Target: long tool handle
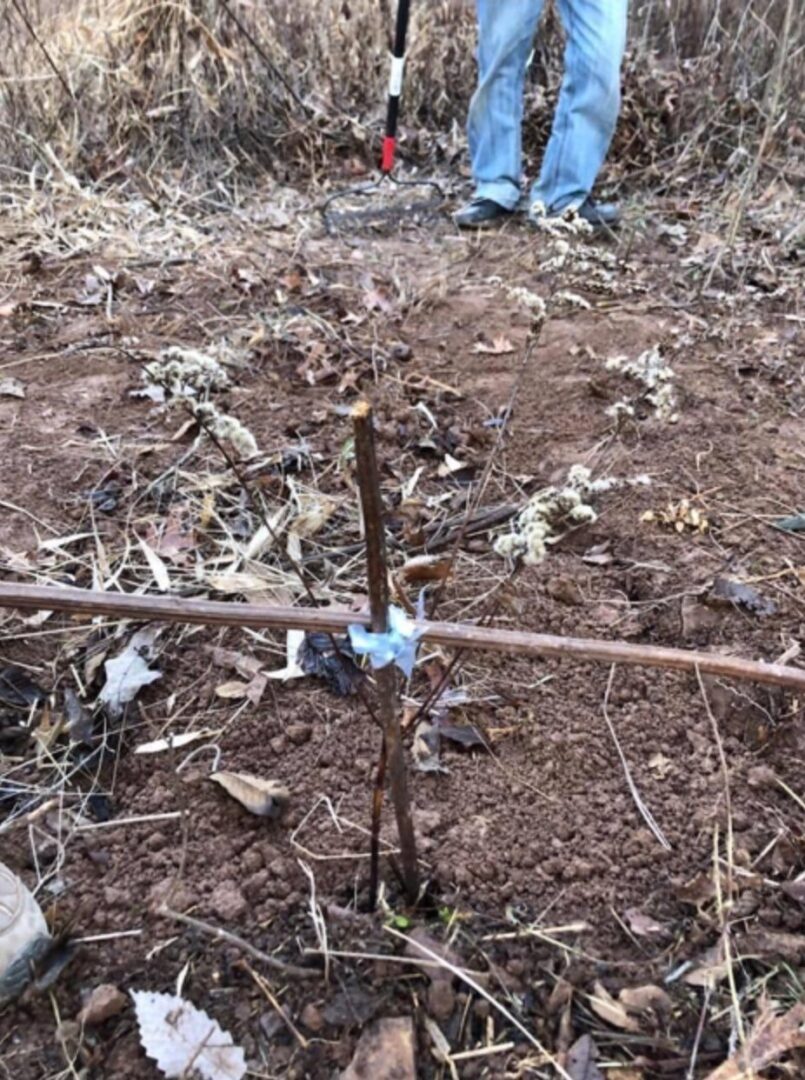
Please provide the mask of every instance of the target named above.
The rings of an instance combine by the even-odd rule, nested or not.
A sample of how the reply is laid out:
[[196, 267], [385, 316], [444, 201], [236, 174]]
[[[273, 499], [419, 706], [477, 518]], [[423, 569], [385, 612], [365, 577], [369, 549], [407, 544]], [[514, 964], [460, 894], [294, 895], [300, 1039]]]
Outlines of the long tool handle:
[[398, 0], [394, 41], [391, 62], [391, 69], [389, 82], [386, 126], [382, 152], [381, 171], [388, 175], [393, 170], [395, 159], [400, 98], [402, 90], [407, 34], [410, 10], [410, 0]]

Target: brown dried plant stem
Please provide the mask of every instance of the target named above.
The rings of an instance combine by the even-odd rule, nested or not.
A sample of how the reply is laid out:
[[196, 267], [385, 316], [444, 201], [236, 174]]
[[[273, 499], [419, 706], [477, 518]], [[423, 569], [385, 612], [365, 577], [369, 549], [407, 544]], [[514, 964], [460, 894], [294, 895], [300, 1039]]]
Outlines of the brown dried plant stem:
[[[367, 572], [372, 632], [383, 634], [388, 630], [389, 591], [385, 541], [383, 508], [376, 457], [371, 406], [365, 400], [356, 404], [352, 411], [357, 475], [362, 507], [367, 559]], [[401, 732], [397, 673], [394, 666], [390, 664], [377, 670], [376, 676], [391, 796], [399, 833], [401, 869], [405, 891], [409, 902], [416, 902], [419, 890], [419, 878], [416, 849]]]
[[[733, 656], [651, 645], [640, 645], [614, 640], [576, 638], [463, 623], [425, 621], [420, 624], [423, 640], [446, 647], [537, 657], [620, 664], [685, 672], [695, 676], [697, 666], [703, 674], [789, 688], [805, 694], [805, 669], [788, 665], [755, 661]], [[0, 608], [59, 611], [85, 617], [105, 615], [121, 618], [216, 626], [249, 627], [259, 629], [301, 629], [309, 632], [342, 633], [361, 618], [351, 613], [322, 609], [262, 604], [240, 604], [209, 600], [116, 593], [48, 585], [41, 586], [18, 583], [0, 583]]]

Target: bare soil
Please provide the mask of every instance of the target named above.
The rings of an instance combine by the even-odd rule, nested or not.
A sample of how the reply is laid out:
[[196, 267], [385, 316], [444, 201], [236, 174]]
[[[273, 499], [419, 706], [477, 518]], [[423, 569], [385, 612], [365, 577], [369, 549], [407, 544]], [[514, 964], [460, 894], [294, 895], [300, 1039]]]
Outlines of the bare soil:
[[[493, 454], [481, 507], [517, 506], [582, 463], [597, 477], [650, 478], [596, 496], [597, 521], [566, 533], [539, 564], [510, 575], [487, 530], [464, 539], [439, 617], [477, 620], [494, 604], [498, 625], [730, 652], [753, 659], [797, 658], [805, 633], [805, 534], [780, 531], [773, 522], [805, 507], [805, 322], [802, 249], [783, 242], [797, 201], [778, 189], [754, 206], [732, 252], [714, 239], [725, 223], [694, 202], [636, 203], [618, 240], [571, 237], [564, 266], [557, 240], [512, 222], [500, 234], [457, 236], [447, 220], [389, 235], [328, 237], [295, 200], [279, 228], [264, 224], [274, 193], [244, 202], [233, 215], [192, 205], [173, 217], [110, 198], [102, 227], [81, 197], [62, 194], [49, 231], [15, 219], [5, 230], [7, 273], [0, 326], [0, 379], [20, 379], [26, 397], [0, 396], [2, 580], [45, 581], [127, 590], [156, 588], [139, 544], [180, 515], [194, 545], [165, 559], [176, 592], [232, 599], [299, 597], [285, 552], [270, 547], [252, 563], [226, 561], [226, 532], [244, 546], [260, 524], [225, 463], [174, 410], [136, 396], [143, 362], [171, 344], [205, 349], [225, 339], [243, 360], [218, 402], [251, 429], [264, 456], [276, 453], [286, 466], [253, 469], [250, 484], [272, 510], [292, 498], [293, 485], [336, 501], [336, 514], [301, 548], [311, 587], [331, 602], [361, 604], [365, 591], [347, 409], [360, 392], [374, 404], [396, 567], [444, 520], [461, 519]], [[421, 968], [374, 959], [403, 949], [383, 925], [440, 940], [528, 1030], [563, 1061], [573, 1041], [590, 1032], [608, 1078], [707, 1076], [735, 1047], [727, 969], [690, 981], [729, 931], [734, 985], [747, 1031], [764, 991], [784, 1007], [801, 996], [805, 940], [803, 892], [790, 887], [805, 870], [805, 703], [792, 695], [644, 670], [471, 655], [451, 683], [466, 694], [450, 719], [478, 726], [492, 751], [442, 744], [443, 773], [410, 772], [416, 824], [430, 894], [419, 910], [408, 910], [385, 862], [382, 911], [366, 914], [366, 836], [379, 738], [360, 703], [311, 678], [269, 683], [258, 706], [215, 693], [238, 676], [213, 662], [211, 644], [259, 657], [269, 671], [285, 663], [280, 636], [170, 627], [160, 634], [159, 681], [144, 689], [117, 724], [97, 712], [95, 754], [87, 764], [64, 734], [46, 741], [42, 706], [29, 716], [0, 707], [1, 858], [34, 887], [56, 925], [87, 941], [49, 993], [31, 994], [0, 1017], [3, 1070], [16, 1080], [66, 1075], [147, 1079], [159, 1074], [141, 1050], [132, 1008], [83, 1032], [72, 1022], [95, 985], [173, 991], [177, 984], [245, 1048], [252, 1076], [329, 1078], [348, 1066], [360, 1034], [375, 1017], [414, 1016], [419, 1077], [445, 1076], [426, 1022], [437, 1022], [454, 1053], [511, 1041], [514, 1049], [455, 1062], [458, 1077], [548, 1076], [539, 1054], [503, 1016], [461, 982], [437, 991]], [[104, 678], [101, 659], [121, 649], [131, 626], [0, 616], [0, 665], [21, 665], [50, 696], [49, 722], [62, 715], [67, 685], [92, 705]], [[207, 778], [208, 752], [177, 773], [187, 749], [142, 756], [133, 747], [163, 734], [212, 729], [225, 768], [282, 781], [292, 800], [279, 822], [251, 816]], [[329, 980], [290, 980], [158, 913], [167, 896], [173, 908], [216, 924], [290, 963], [319, 965], [311, 902], [323, 908], [331, 957]], [[605, 366], [609, 357], [635, 358], [657, 344], [674, 373], [675, 417], [658, 417], [633, 380]], [[616, 999], [624, 988], [661, 987], [653, 1006], [620, 1015], [601, 1007], [599, 983]], [[278, 576], [261, 591], [216, 592], [209, 575], [265, 568]], [[530, 319], [516, 285], [541, 295], [549, 309], [540, 340], [524, 361]], [[755, 589], [760, 608], [713, 602], [713, 582], [727, 577]], [[603, 713], [607, 711], [639, 794], [669, 844], [664, 848], [637, 809]], [[450, 657], [428, 654], [405, 693], [409, 704], [427, 696], [429, 663], [441, 671]], [[255, 983], [243, 960], [265, 975], [299, 1034], [294, 1036]], [[629, 398], [634, 414], [615, 420], [607, 408]], [[27, 828], [25, 814], [49, 800], [49, 808]], [[101, 265], [116, 282], [87, 282]], [[388, 806], [383, 840], [395, 842]]]

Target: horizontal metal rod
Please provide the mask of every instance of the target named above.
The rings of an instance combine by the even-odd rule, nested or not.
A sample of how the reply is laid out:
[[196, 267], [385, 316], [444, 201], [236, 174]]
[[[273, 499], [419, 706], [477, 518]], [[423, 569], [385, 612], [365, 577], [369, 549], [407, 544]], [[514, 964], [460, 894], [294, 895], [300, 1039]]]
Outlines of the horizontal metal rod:
[[[0, 583], [0, 608], [58, 611], [77, 616], [104, 615], [127, 619], [253, 628], [337, 633], [358, 622], [369, 625], [368, 616], [321, 609], [125, 594], [52, 586]], [[423, 640], [446, 647], [539, 657], [551, 657], [693, 672], [698, 668], [702, 673], [805, 691], [805, 669], [709, 653], [607, 640], [571, 638], [532, 632], [445, 622], [422, 622]]]

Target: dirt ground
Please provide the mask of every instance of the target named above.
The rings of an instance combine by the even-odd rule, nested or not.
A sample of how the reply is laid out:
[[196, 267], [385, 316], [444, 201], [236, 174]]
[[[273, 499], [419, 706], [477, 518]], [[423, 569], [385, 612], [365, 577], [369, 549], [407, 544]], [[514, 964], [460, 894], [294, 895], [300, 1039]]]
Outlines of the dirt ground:
[[[264, 191], [227, 210], [199, 200], [171, 206], [124, 194], [25, 194], [2, 223], [6, 275], [0, 296], [1, 580], [157, 592], [163, 570], [178, 595], [306, 603], [286, 549], [302, 558], [308, 585], [320, 602], [359, 608], [366, 598], [348, 409], [360, 393], [374, 404], [394, 568], [425, 549], [448, 555], [466, 512], [508, 507], [509, 521], [465, 536], [438, 615], [561, 634], [679, 646], [799, 664], [805, 631], [805, 536], [774, 525], [805, 507], [805, 313], [796, 192], [774, 186], [750, 206], [731, 250], [720, 241], [730, 222], [696, 198], [633, 203], [618, 238], [533, 233], [517, 220], [490, 235], [458, 236], [447, 218], [383, 233], [330, 235], [293, 191]], [[380, 1018], [413, 1016], [418, 1077], [534, 1077], [556, 1075], [533, 1041], [556, 1054], [573, 1080], [705, 1077], [748, 1038], [764, 1008], [789, 1009], [801, 998], [805, 944], [805, 701], [790, 693], [649, 670], [471, 654], [451, 675], [450, 721], [477, 727], [488, 748], [442, 741], [439, 771], [421, 771], [416, 740], [409, 738], [410, 778], [427, 900], [410, 910], [385, 859], [380, 910], [366, 913], [368, 818], [380, 738], [357, 697], [341, 697], [317, 677], [269, 681], [245, 697], [244, 655], [268, 672], [286, 663], [282, 634], [162, 626], [151, 665], [162, 673], [115, 719], [97, 703], [106, 661], [125, 647], [131, 624], [0, 614], [0, 665], [20, 667], [48, 697], [27, 709], [0, 699], [0, 857], [32, 887], [57, 928], [84, 942], [51, 990], [27, 996], [0, 1016], [1, 1069], [14, 1080], [62, 1076], [150, 1078], [161, 1074], [142, 1051], [132, 1004], [98, 1025], [75, 1020], [94, 987], [180, 992], [232, 1034], [255, 1077], [335, 1077], [348, 1067], [361, 1034]], [[170, 346], [205, 350], [224, 360], [231, 380], [212, 398], [252, 432], [260, 453], [234, 472], [182, 407], [143, 396], [143, 364]], [[560, 530], [542, 562], [515, 571], [492, 546], [534, 492], [563, 483], [576, 465], [617, 481], [590, 496], [597, 520]], [[281, 781], [291, 800], [278, 821], [252, 816], [207, 777], [213, 754], [206, 750], [177, 772], [191, 747], [141, 755], [135, 747], [168, 734], [205, 731], [220, 751], [222, 768]], [[289, 977], [158, 912], [167, 897], [172, 909], [223, 927], [281, 960], [320, 971], [322, 945], [330, 954], [326, 979]], [[398, 933], [445, 945], [488, 993], [382, 954], [406, 955]], [[409, 718], [451, 657], [425, 647], [403, 700]], [[82, 743], [66, 730], [66, 688], [93, 713], [94, 727]], [[657, 347], [666, 373], [651, 387], [623, 368]], [[254, 500], [281, 517], [282, 543], [253, 543], [261, 524]], [[527, 349], [535, 295], [548, 306], [540, 338]], [[797, 1049], [782, 1075], [805, 1075], [805, 1056]], [[626, 780], [623, 761], [656, 831], [651, 830]], [[383, 844], [395, 843], [390, 808], [384, 810]], [[235, 670], [213, 646], [242, 654]]]

